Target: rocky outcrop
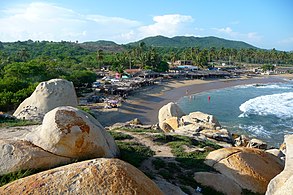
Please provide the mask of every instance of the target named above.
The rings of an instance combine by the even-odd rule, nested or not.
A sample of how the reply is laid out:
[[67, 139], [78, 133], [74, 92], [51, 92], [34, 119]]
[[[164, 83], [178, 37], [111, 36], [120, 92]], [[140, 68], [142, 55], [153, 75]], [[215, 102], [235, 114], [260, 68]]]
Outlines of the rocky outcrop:
[[293, 193], [293, 145], [293, 135], [286, 135], [284, 141], [286, 145], [286, 149], [285, 156], [286, 154], [285, 167], [284, 169], [281, 173], [271, 180], [268, 186], [267, 190], [266, 195], [292, 195]]
[[161, 108], [159, 111], [158, 115], [159, 123], [160, 128], [162, 129], [163, 122], [167, 119], [173, 117], [177, 117], [179, 118], [183, 116], [184, 115], [185, 115], [183, 111], [182, 111], [178, 105], [172, 102], [169, 103]]
[[219, 129], [221, 130], [203, 130], [199, 132], [209, 138], [219, 141], [221, 141], [229, 143], [233, 143], [233, 139], [232, 136], [228, 130], [224, 129]]
[[61, 156], [78, 159], [102, 157], [113, 157], [117, 156], [119, 152], [114, 140], [106, 131], [97, 120], [85, 112], [73, 107], [68, 106], [64, 107], [59, 107], [52, 110], [45, 115], [42, 125], [35, 130], [26, 135], [25, 140], [26, 140], [43, 149], [54, 154]]
[[220, 125], [217, 119], [212, 115], [206, 114], [207, 113], [197, 112], [192, 112], [184, 118], [184, 122], [196, 123], [200, 123], [201, 124], [207, 128], [212, 129], [216, 129], [216, 127], [220, 127]]
[[206, 158], [205, 163], [210, 166], [214, 168], [222, 174], [232, 180], [242, 188], [250, 190], [253, 192], [261, 193], [265, 193], [268, 184], [270, 180], [282, 171], [283, 167], [281, 161], [276, 157], [261, 150], [252, 148], [236, 147], [229, 148], [225, 148], [214, 151], [210, 153]]
[[156, 180], [154, 181], [165, 195], [187, 195], [187, 194], [183, 192], [180, 188], [180, 187], [177, 186], [170, 183], [165, 180], [160, 178], [156, 178]]
[[73, 161], [73, 159], [52, 154], [26, 141], [16, 140], [0, 140], [0, 175], [18, 171], [20, 170], [33, 169], [38, 169], [40, 168], [44, 169], [48, 169], [56, 166], [57, 165], [69, 163]]
[[107, 159], [101, 158], [72, 164], [36, 174], [28, 177], [17, 180], [0, 188], [0, 194], [43, 194], [130, 194], [160, 195], [164, 193], [156, 186], [156, 184], [135, 167], [127, 163], [117, 159]]
[[267, 149], [267, 144], [263, 141], [258, 139], [252, 138], [254, 139], [251, 139], [248, 143], [247, 147], [253, 148], [264, 149], [264, 150]]
[[242, 190], [240, 186], [231, 179], [222, 174], [214, 173], [202, 172], [198, 172], [194, 174], [194, 179], [198, 182], [205, 186], [208, 186], [218, 191], [228, 195], [241, 195]]
[[29, 128], [15, 128], [1, 129], [0, 144], [0, 175], [26, 169], [46, 169], [71, 162], [77, 159], [87, 159], [99, 157], [114, 157], [118, 155], [119, 151], [113, 139], [100, 124], [99, 122], [90, 115], [76, 108], [68, 106], [56, 108], [46, 114], [42, 125], [38, 126], [32, 126]]
[[75, 107], [78, 105], [77, 98], [73, 84], [73, 83], [66, 80], [60, 79], [53, 79], [48, 81], [40, 83], [36, 88], [32, 95], [23, 101], [16, 110], [13, 115], [19, 119], [23, 119], [41, 121], [46, 113], [55, 108], [61, 106], [71, 106]]

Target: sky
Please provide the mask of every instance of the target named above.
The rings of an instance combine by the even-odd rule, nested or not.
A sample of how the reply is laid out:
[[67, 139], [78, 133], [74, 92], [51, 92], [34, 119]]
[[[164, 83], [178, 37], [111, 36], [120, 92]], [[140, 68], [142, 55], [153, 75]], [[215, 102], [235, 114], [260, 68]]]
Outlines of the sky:
[[107, 40], [122, 44], [136, 41], [146, 37], [160, 35], [169, 37], [180, 36], [194, 36], [199, 37], [214, 36], [231, 40], [243, 41], [263, 49], [274, 49], [285, 51], [293, 51], [293, 0], [143, 0], [24, 0], [0, 0], [0, 41], [5, 42], [22, 41], [30, 39], [36, 41], [36, 40], [61, 41], [76, 41], [83, 42], [88, 41]]

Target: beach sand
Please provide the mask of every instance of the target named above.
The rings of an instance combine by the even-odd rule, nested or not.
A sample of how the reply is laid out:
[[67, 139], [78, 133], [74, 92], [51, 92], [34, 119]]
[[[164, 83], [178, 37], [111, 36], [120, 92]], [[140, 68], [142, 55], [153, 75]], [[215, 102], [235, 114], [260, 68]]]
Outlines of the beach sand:
[[161, 107], [166, 104], [170, 102], [175, 102], [182, 97], [206, 91], [230, 87], [240, 85], [255, 84], [260, 83], [264, 84], [265, 83], [284, 82], [284, 78], [289, 79], [293, 79], [293, 74], [289, 75], [284, 75], [262, 76], [250, 78], [245, 78], [245, 77], [234, 79], [222, 79], [200, 80], [171, 80], [163, 82], [157, 85], [142, 88], [130, 96], [119, 108], [106, 110], [100, 109], [96, 111], [97, 117], [101, 124], [105, 126], [109, 126], [114, 124], [118, 122], [126, 122], [131, 120], [137, 118], [144, 124], [156, 124], [158, 121], [158, 112]]

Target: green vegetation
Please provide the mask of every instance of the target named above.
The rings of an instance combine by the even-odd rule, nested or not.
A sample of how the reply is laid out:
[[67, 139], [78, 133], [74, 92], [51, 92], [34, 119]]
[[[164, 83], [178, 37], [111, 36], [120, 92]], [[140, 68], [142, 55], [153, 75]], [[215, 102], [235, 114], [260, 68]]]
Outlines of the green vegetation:
[[23, 171], [19, 171], [12, 173], [7, 174], [0, 176], [0, 187], [6, 184], [16, 180], [33, 174], [39, 172], [36, 170], [21, 170]]
[[5, 127], [10, 127], [21, 126], [36, 125], [40, 124], [40, 122], [33, 121], [27, 120], [11, 119], [0, 119], [0, 128]]
[[148, 147], [144, 145], [133, 142], [124, 142], [118, 141], [116, 142], [120, 150], [120, 159], [121, 159], [135, 166], [135, 167], [139, 167], [144, 160], [154, 155], [154, 152]]
[[131, 132], [142, 133], [148, 133], [146, 132], [152, 133], [156, 133], [159, 131], [147, 129], [142, 128], [138, 128], [124, 127], [120, 127], [116, 129], [114, 129], [111, 131], [120, 130]]
[[[77, 94], [86, 87], [90, 87], [92, 82], [96, 81], [96, 76], [95, 72], [101, 68], [107, 66], [110, 70], [122, 73], [125, 69], [134, 68], [148, 69], [160, 72], [164, 72], [168, 70], [169, 66], [167, 62], [173, 63], [177, 60], [190, 60], [196, 65], [203, 68], [210, 67], [223, 62], [227, 64], [240, 66], [244, 63], [262, 64], [293, 65], [293, 52], [278, 51], [274, 49], [270, 50], [261, 50], [243, 42], [226, 40], [213, 37], [200, 38], [192, 37], [178, 37], [170, 38], [158, 36], [147, 38], [135, 43], [124, 45], [119, 45], [113, 42], [103, 41], [80, 43], [63, 41], [59, 42], [41, 41], [19, 41], [12, 43], [4, 43], [0, 42], [0, 111], [9, 111], [14, 109], [26, 98], [31, 94], [39, 82], [48, 80], [54, 78], [63, 78], [72, 81], [77, 90]], [[264, 70], [273, 68], [265, 65]]]
[[255, 49], [257, 48], [244, 42], [238, 41], [233, 41], [215, 37], [194, 37], [178, 36], [171, 38], [166, 37], [162, 36], [153, 36], [155, 37], [150, 37], [146, 38], [134, 43], [129, 44], [132, 45], [137, 45], [143, 41], [146, 45], [158, 47], [167, 47], [172, 48], [170, 47], [181, 48], [191, 47], [208, 48], [214, 47], [218, 49], [219, 49], [223, 47], [225, 48], [242, 49], [248, 49], [250, 48]]
[[121, 132], [112, 131], [108, 131], [112, 137], [116, 140], [123, 140], [128, 139], [132, 139], [134, 138], [130, 135], [125, 134]]

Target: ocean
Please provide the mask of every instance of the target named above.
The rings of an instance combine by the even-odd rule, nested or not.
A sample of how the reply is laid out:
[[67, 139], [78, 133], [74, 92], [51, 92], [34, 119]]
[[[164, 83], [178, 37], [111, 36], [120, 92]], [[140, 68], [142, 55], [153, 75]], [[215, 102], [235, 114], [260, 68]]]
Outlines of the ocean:
[[215, 116], [223, 127], [234, 133], [247, 135], [251, 138], [257, 138], [267, 142], [269, 146], [278, 147], [283, 143], [284, 135], [287, 134], [293, 134], [293, 81], [288, 80], [283, 83], [257, 84], [237, 86], [223, 89], [209, 91], [183, 97], [177, 102], [184, 112], [187, 113], [198, 111], [211, 114]]

